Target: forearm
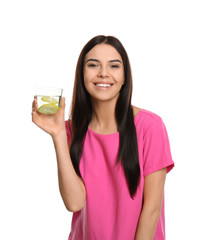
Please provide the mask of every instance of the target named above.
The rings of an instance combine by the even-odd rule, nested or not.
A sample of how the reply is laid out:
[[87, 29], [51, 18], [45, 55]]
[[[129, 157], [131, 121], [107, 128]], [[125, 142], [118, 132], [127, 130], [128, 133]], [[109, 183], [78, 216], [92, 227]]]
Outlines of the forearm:
[[72, 164], [67, 141], [67, 136], [65, 131], [62, 131], [59, 135], [52, 137], [55, 148], [57, 161], [58, 171], [58, 173], [59, 187], [62, 198], [66, 207], [69, 211], [74, 212], [79, 211], [83, 206], [85, 200], [86, 194], [84, 185], [81, 179], [76, 173]]
[[139, 221], [136, 233], [135, 240], [153, 240], [154, 235], [158, 221], [160, 215], [159, 213], [154, 211], [155, 212], [144, 211], [144, 209], [141, 213], [139, 220]]

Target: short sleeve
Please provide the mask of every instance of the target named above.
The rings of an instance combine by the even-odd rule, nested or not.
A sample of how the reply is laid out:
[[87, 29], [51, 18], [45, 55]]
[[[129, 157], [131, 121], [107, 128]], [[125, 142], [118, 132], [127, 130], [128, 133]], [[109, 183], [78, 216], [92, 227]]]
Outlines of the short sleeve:
[[148, 119], [147, 124], [147, 128], [146, 128], [143, 140], [143, 171], [144, 176], [145, 176], [161, 169], [167, 167], [167, 173], [174, 167], [174, 163], [172, 159], [170, 145], [168, 136], [167, 131], [165, 125], [160, 116], [156, 115], [150, 119]]
[[72, 129], [71, 125], [70, 120], [69, 120], [65, 121], [66, 132], [67, 134], [67, 139], [68, 145], [70, 145], [71, 139], [71, 129], [72, 131], [71, 127]]

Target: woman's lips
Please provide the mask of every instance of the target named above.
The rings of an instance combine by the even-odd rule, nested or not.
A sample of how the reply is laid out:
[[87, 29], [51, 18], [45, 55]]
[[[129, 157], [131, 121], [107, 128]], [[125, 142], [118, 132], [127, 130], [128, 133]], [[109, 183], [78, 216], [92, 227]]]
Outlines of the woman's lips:
[[114, 85], [111, 83], [105, 83], [97, 82], [93, 84], [97, 87], [96, 88], [103, 90], [107, 90], [109, 89]]

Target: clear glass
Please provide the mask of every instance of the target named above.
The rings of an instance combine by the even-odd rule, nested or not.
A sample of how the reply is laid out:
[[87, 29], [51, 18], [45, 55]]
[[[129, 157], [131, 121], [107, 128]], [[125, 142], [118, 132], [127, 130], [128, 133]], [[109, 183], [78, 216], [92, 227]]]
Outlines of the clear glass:
[[38, 112], [46, 114], [53, 114], [57, 113], [60, 107], [60, 103], [62, 95], [63, 89], [59, 88], [47, 87], [37, 87], [36, 90], [36, 94], [38, 106]]

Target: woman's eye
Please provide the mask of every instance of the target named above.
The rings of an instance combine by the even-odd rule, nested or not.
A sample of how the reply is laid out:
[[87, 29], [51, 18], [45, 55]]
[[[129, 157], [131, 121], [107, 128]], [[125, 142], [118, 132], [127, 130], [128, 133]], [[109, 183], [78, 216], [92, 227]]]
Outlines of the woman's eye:
[[93, 64], [88, 64], [88, 67], [97, 67], [99, 65]]
[[109, 67], [114, 68], [119, 68], [119, 65], [112, 65]]

